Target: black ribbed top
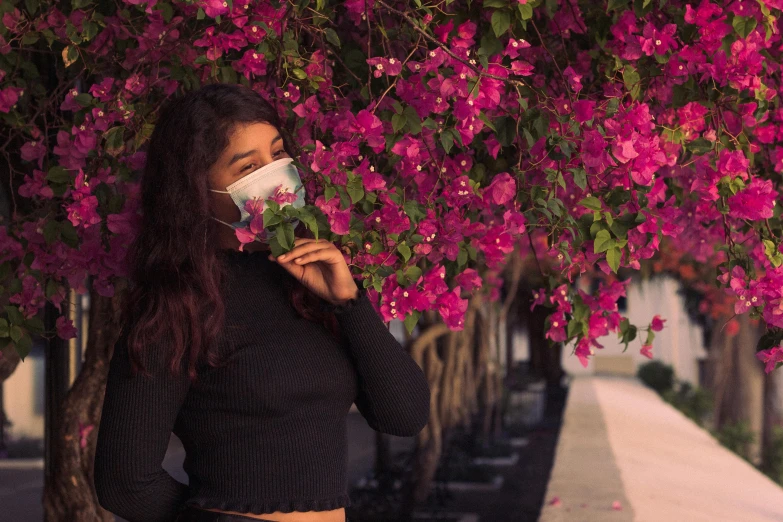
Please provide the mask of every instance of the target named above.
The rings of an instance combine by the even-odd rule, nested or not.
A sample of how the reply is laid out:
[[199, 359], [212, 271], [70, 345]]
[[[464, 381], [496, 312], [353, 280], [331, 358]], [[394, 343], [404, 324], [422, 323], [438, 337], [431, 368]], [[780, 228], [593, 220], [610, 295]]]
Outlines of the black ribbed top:
[[[334, 309], [345, 341], [340, 343], [323, 325], [300, 317], [289, 302], [286, 280], [294, 278], [264, 252], [221, 251], [229, 271], [224, 293], [226, 319], [219, 348], [229, 350], [224, 368], [200, 367], [197, 381], [191, 384], [185, 372], [177, 379], [167, 373], [164, 346], [149, 346], [152, 378], [130, 374], [125, 332], [119, 337], [111, 361], [97, 442], [94, 472], [95, 487], [101, 506], [131, 522], [171, 521], [184, 504], [257, 514], [299, 511], [321, 511], [350, 506], [346, 474], [346, 418], [353, 402], [374, 430], [400, 436], [414, 436], [428, 423], [431, 392], [424, 373], [386, 327], [362, 288], [358, 300]], [[181, 439], [186, 452], [184, 468], [189, 477], [189, 486], [176, 481], [161, 466], [172, 431]]]

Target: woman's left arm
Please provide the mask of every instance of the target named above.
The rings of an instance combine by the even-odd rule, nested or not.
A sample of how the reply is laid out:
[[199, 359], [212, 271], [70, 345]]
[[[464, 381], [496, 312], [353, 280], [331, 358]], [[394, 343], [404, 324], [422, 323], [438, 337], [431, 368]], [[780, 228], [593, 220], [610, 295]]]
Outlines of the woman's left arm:
[[357, 407], [373, 429], [380, 432], [398, 436], [413, 436], [419, 433], [428, 422], [430, 410], [430, 387], [424, 372], [388, 330], [367, 296], [366, 289], [360, 287], [357, 298], [342, 305], [329, 305], [328, 309], [333, 311], [340, 325], [350, 353], [356, 366], [358, 375], [358, 392], [355, 401]]
[[324, 306], [335, 313], [358, 373], [358, 390], [355, 403], [372, 428], [379, 432], [401, 436], [412, 436], [418, 434], [428, 422], [430, 409], [430, 388], [424, 372], [388, 330], [367, 296], [365, 289], [357, 285], [349, 269], [344, 255], [331, 241], [296, 237], [292, 251], [276, 258], [269, 255], [304, 285], [325, 301]]

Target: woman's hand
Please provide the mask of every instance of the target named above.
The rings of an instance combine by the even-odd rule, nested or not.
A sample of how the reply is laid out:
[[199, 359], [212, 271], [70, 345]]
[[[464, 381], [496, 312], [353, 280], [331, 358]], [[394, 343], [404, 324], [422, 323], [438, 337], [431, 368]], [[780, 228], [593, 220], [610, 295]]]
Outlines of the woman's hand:
[[352, 276], [341, 251], [333, 243], [323, 239], [301, 238], [295, 238], [294, 247], [291, 251], [276, 258], [270, 254], [269, 259], [277, 262], [315, 294], [333, 304], [343, 304], [358, 295], [358, 288]]

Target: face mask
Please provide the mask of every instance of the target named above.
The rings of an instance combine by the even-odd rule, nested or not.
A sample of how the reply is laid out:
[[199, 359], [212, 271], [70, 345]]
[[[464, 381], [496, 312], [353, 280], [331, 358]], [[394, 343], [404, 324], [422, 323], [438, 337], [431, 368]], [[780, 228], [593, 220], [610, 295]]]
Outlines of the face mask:
[[[305, 204], [305, 191], [298, 170], [292, 163], [293, 158], [284, 158], [270, 163], [252, 172], [226, 187], [225, 191], [210, 189], [210, 191], [229, 194], [241, 213], [240, 221], [230, 224], [214, 217], [212, 218], [234, 229], [246, 226], [250, 220], [250, 214], [244, 209], [246, 202], [256, 199], [263, 201], [274, 196], [276, 187], [282, 184], [282, 191], [296, 192], [297, 198], [291, 205], [296, 208], [302, 208]], [[275, 232], [267, 231], [268, 238], [274, 236]], [[295, 228], [298, 224], [299, 220], [295, 219], [292, 224]], [[281, 205], [286, 207], [289, 203]]]

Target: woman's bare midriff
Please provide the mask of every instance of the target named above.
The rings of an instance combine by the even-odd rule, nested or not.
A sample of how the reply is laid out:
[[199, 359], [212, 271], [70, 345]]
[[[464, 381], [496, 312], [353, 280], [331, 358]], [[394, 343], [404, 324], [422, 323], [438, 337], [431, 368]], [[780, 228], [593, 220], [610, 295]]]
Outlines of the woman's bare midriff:
[[207, 510], [230, 514], [241, 515], [248, 517], [269, 520], [273, 520], [276, 522], [346, 522], [345, 508], [339, 508], [334, 510], [322, 511], [294, 512], [281, 512], [279, 511], [267, 514], [260, 514], [244, 513], [233, 511], [227, 511], [211, 508], [199, 508]]

